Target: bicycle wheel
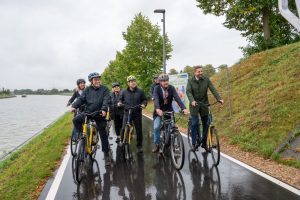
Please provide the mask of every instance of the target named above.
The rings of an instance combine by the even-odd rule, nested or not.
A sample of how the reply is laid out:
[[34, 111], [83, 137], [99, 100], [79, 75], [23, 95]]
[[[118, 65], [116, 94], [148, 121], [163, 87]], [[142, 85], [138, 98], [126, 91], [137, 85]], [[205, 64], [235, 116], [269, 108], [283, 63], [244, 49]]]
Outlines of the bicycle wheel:
[[177, 129], [173, 134], [172, 138], [171, 139], [170, 151], [173, 165], [178, 170], [182, 169], [184, 163], [185, 157], [185, 152], [183, 140], [181, 135], [179, 131]]
[[85, 147], [84, 143], [85, 141], [84, 139], [80, 139], [78, 143], [77, 159], [76, 162], [76, 171], [75, 176], [77, 183], [80, 183], [82, 179], [83, 175], [84, 165], [85, 150], [84, 145]]
[[[213, 126], [210, 130], [211, 134], [211, 141], [212, 142], [208, 141], [210, 151], [211, 151], [212, 160], [213, 160], [215, 166], [219, 165], [220, 159], [220, 147], [219, 140], [218, 136], [217, 131]], [[208, 139], [209, 141], [209, 138]]]
[[188, 142], [191, 149], [192, 147], [192, 128], [191, 130], [192, 123], [191, 118], [189, 118], [188, 125], [188, 130], [187, 134], [188, 138]]
[[76, 154], [76, 152], [78, 144], [78, 137], [79, 139], [78, 135], [79, 135], [75, 129], [76, 128], [73, 128], [71, 136], [71, 140], [70, 144], [71, 142], [70, 147], [72, 156], [75, 156]]

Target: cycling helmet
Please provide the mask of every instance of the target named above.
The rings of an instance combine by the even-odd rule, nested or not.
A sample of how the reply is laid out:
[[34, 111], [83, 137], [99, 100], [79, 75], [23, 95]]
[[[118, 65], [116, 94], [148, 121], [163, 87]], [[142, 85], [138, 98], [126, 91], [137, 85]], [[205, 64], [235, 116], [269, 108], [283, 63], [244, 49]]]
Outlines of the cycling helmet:
[[88, 75], [88, 80], [91, 82], [93, 78], [98, 78], [96, 77], [100, 78], [101, 77], [99, 73], [95, 72], [91, 73]]
[[119, 86], [121, 85], [117, 82], [113, 82], [115, 83], [112, 83], [112, 88], [117, 87], [115, 86]]
[[76, 82], [77, 86], [78, 85], [81, 83], [85, 83], [85, 80], [83, 79], [78, 79]]
[[156, 75], [153, 76], [153, 79], [156, 79], [160, 76], [156, 74]]
[[159, 74], [158, 80], [161, 81], [168, 81], [169, 80], [169, 76], [166, 74], [161, 74], [160, 76]]
[[127, 82], [132, 81], [137, 79], [133, 76], [131, 75], [127, 77]]

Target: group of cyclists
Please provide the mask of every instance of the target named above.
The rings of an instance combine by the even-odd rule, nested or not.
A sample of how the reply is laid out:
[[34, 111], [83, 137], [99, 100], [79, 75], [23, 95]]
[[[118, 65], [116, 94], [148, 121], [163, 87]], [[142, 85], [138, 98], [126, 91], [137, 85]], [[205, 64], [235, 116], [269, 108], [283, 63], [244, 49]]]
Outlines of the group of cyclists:
[[[106, 131], [106, 116], [109, 109], [112, 121], [114, 119], [114, 127], [117, 138], [115, 142], [120, 143], [122, 140], [123, 133], [128, 117], [128, 108], [136, 108], [132, 110], [131, 117], [136, 130], [137, 148], [137, 153], [143, 153], [142, 113], [142, 108], [146, 107], [148, 102], [143, 90], [139, 88], [135, 77], [131, 75], [127, 77], [127, 88], [122, 90], [118, 82], [112, 83], [111, 93], [107, 86], [101, 85], [101, 75], [95, 72], [88, 75], [90, 85], [86, 87], [84, 79], [77, 79], [77, 88], [67, 105], [71, 107], [70, 111], [74, 112], [78, 109], [90, 112], [100, 111], [100, 115], [94, 117], [101, 141], [102, 150], [104, 154], [105, 166], [111, 166], [110, 149], [108, 139], [108, 134]], [[207, 150], [206, 140], [207, 130], [207, 117], [208, 113], [206, 107], [198, 104], [198, 102], [208, 103], [208, 88], [220, 103], [224, 103], [220, 96], [208, 77], [204, 76], [203, 66], [194, 66], [194, 76], [188, 81], [187, 88], [187, 96], [190, 103], [189, 108], [192, 120], [192, 150], [195, 151], [197, 150], [195, 146], [199, 129], [199, 113], [201, 117], [203, 128], [202, 147]], [[173, 111], [172, 102], [175, 100], [184, 114], [188, 114], [188, 110], [178, 95], [174, 86], [169, 84], [169, 78], [168, 74], [161, 74], [153, 78], [154, 82], [150, 90], [150, 94], [154, 102], [153, 118], [154, 136], [152, 153], [159, 153], [160, 134], [160, 130], [163, 112], [169, 111]], [[73, 123], [75, 128], [78, 133], [82, 132], [82, 124], [84, 123], [85, 115], [79, 112], [73, 119]]]

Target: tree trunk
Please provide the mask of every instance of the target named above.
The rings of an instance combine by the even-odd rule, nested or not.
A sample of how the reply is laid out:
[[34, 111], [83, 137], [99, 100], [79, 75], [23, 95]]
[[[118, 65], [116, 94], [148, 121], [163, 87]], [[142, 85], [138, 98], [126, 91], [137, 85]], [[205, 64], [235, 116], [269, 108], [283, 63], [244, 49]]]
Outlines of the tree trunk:
[[266, 5], [264, 8], [263, 6], [262, 13], [262, 20], [263, 24], [264, 40], [265, 48], [267, 49], [269, 48], [270, 38], [270, 26], [269, 24], [270, 20], [269, 16], [270, 18], [270, 11], [268, 7]]

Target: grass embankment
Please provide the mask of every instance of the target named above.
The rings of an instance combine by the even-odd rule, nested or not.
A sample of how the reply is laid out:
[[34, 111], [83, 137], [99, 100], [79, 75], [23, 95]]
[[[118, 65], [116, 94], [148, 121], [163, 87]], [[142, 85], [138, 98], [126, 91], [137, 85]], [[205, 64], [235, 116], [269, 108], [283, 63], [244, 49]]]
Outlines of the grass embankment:
[[22, 148], [14, 153], [8, 158], [0, 163], [0, 200], [23, 199], [37, 199], [48, 177], [51, 176], [60, 161], [65, 149], [65, 145], [68, 143], [71, 127], [72, 114], [66, 114], [52, 125]]
[[[229, 115], [226, 107], [215, 106], [213, 109], [214, 119], [221, 137], [228, 139], [231, 144], [238, 145], [242, 150], [259, 153], [265, 158], [270, 158], [275, 149], [294, 129], [300, 122], [300, 64], [299, 60], [300, 56], [300, 43], [293, 44], [252, 55], [252, 56], [229, 68], [230, 84], [231, 90], [230, 90], [232, 105], [232, 117], [228, 119]], [[228, 103], [226, 92], [226, 71], [224, 70], [212, 77], [212, 80], [224, 99]], [[282, 163], [289, 164], [300, 169], [300, 163], [296, 161], [288, 161], [280, 160], [279, 155], [272, 158]], [[186, 129], [187, 123], [187, 116], [178, 124]], [[153, 112], [153, 105], [149, 104], [148, 111]]]

